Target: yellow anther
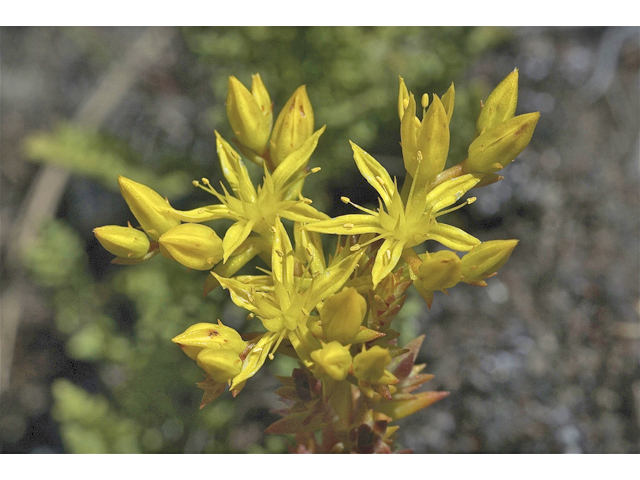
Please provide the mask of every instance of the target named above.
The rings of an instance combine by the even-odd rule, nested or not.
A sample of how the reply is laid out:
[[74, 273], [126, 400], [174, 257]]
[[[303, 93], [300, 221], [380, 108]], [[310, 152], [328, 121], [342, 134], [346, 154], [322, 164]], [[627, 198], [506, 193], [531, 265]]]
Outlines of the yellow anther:
[[348, 230], [352, 229], [353, 227], [354, 229], [354, 224], [350, 223], [346, 223], [343, 225], [343, 229], [344, 228]]
[[210, 182], [207, 178], [203, 177], [201, 180], [204, 185], [210, 186]]
[[350, 247], [350, 251], [355, 252], [359, 250], [360, 250], [361, 246], [359, 244], [355, 244]]
[[428, 93], [427, 95], [426, 93], [422, 95], [421, 100], [421, 104], [423, 108], [427, 108], [429, 104], [429, 100]]
[[315, 167], [311, 169], [311, 173], [316, 173], [320, 171], [321, 169], [321, 167]]
[[340, 200], [344, 203], [347, 204], [351, 203], [350, 199], [349, 198], [345, 196], [341, 196]]

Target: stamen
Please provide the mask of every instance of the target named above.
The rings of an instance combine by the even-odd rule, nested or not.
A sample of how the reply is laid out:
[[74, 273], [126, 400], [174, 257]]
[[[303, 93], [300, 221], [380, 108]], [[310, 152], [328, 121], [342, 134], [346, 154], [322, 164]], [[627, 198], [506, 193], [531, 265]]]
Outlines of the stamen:
[[311, 169], [311, 173], [316, 173], [320, 171], [321, 169], [321, 167], [315, 167]]
[[378, 213], [366, 208], [360, 206], [352, 202], [346, 197], [341, 197], [341, 200], [345, 203], [349, 204], [358, 209], [362, 211], [371, 215], [378, 216]]
[[268, 356], [269, 356], [270, 361], [274, 359], [274, 353], [278, 348], [284, 338], [284, 337], [288, 331], [287, 329], [283, 329], [274, 346]]
[[463, 207], [470, 204], [474, 203], [477, 199], [477, 197], [471, 197], [467, 199], [467, 200], [460, 204], [456, 206], [450, 208], [446, 210], [441, 211], [435, 214], [435, 218], [445, 214], [450, 213]]
[[355, 252], [359, 250], [360, 250], [361, 246], [359, 244], [355, 244], [350, 247], [350, 251]]

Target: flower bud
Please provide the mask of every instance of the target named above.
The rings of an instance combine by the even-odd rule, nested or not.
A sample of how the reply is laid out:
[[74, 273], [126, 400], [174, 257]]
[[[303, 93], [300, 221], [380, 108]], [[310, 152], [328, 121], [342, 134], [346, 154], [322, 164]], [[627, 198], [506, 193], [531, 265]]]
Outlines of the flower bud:
[[212, 229], [206, 225], [190, 223], [184, 223], [174, 227], [162, 235], [158, 240], [161, 253], [168, 258], [176, 261], [189, 268], [197, 270], [209, 270], [222, 259], [223, 255], [222, 241]]
[[326, 344], [323, 344], [321, 349], [315, 350], [309, 354], [314, 362], [313, 372], [321, 379], [326, 379], [330, 378], [336, 380], [341, 381], [345, 379], [351, 366], [352, 358], [347, 347], [342, 345], [336, 341], [332, 341]]
[[252, 94], [261, 110], [269, 126], [269, 132], [271, 129], [273, 116], [272, 107], [272, 103], [268, 92], [259, 74], [254, 74], [252, 77], [252, 89], [251, 87]]
[[358, 293], [356, 289], [352, 287], [344, 287], [341, 292], [329, 296], [323, 303], [320, 313], [322, 328], [325, 338], [329, 341], [335, 341], [344, 344], [349, 344], [354, 340], [359, 331], [367, 310], [367, 303], [364, 297]]
[[381, 380], [385, 373], [385, 368], [391, 363], [391, 357], [388, 350], [376, 345], [357, 354], [353, 360], [353, 373], [359, 380], [371, 383], [376, 383]]
[[133, 214], [147, 234], [154, 240], [158, 240], [160, 236], [170, 229], [180, 224], [180, 221], [169, 214], [172, 209], [168, 202], [152, 189], [142, 184], [138, 183], [120, 175], [118, 179], [121, 193]]
[[540, 112], [534, 112], [511, 118], [487, 130], [476, 138], [469, 147], [468, 157], [462, 164], [464, 171], [468, 173], [493, 173], [502, 169], [514, 160], [524, 149], [528, 145], [540, 116]]
[[125, 227], [112, 225], [95, 228], [93, 232], [100, 244], [109, 252], [119, 257], [134, 259], [142, 257], [146, 255], [149, 249], [150, 245], [149, 239], [145, 233], [132, 227]]
[[441, 291], [456, 285], [461, 280], [462, 264], [461, 260], [453, 251], [443, 250], [431, 254], [427, 254], [422, 264], [418, 267], [417, 278], [414, 284], [425, 290], [436, 291]]
[[462, 273], [466, 281], [480, 281], [493, 275], [505, 264], [518, 242], [518, 240], [495, 240], [481, 243], [470, 250], [467, 254], [463, 256], [461, 261]]
[[204, 369], [216, 382], [224, 383], [230, 380], [239, 374], [242, 368], [242, 361], [237, 353], [233, 350], [222, 348], [216, 349], [203, 349], [196, 357], [197, 365]]
[[409, 103], [409, 93], [403, 78], [399, 76], [399, 83], [398, 108], [399, 118], [401, 122], [406, 108]]
[[279, 115], [275, 123], [270, 143], [270, 153], [273, 164], [277, 166], [291, 153], [299, 149], [302, 145], [314, 132], [314, 117], [313, 110], [306, 91], [305, 85], [299, 87], [285, 105]]
[[485, 131], [513, 117], [516, 110], [518, 95], [518, 70], [515, 69], [494, 89], [485, 102], [477, 120], [477, 131], [480, 135]]
[[431, 104], [428, 109], [417, 132], [416, 144], [419, 154], [417, 167], [415, 172], [409, 172], [412, 176], [420, 178], [421, 185], [431, 182], [444, 168], [448, 154], [450, 139], [449, 125], [447, 113], [441, 101], [437, 95], [434, 95]]
[[219, 320], [219, 324], [201, 323], [195, 324], [191, 326], [181, 334], [173, 338], [172, 342], [178, 344], [187, 355], [194, 360], [203, 349], [230, 349], [239, 355], [246, 347], [246, 342], [242, 340], [241, 336], [233, 328], [222, 325]]
[[272, 116], [270, 104], [269, 96], [260, 79], [253, 78], [252, 86], [253, 94], [235, 77], [230, 76], [226, 104], [227, 115], [234, 133], [240, 144], [259, 154], [263, 153], [268, 143], [271, 127]]

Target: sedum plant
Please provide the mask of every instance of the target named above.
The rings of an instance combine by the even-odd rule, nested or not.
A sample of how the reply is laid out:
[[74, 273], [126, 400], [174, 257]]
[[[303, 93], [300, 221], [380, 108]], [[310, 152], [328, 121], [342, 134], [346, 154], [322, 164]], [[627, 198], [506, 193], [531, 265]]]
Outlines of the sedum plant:
[[[460, 283], [482, 286], [505, 264], [518, 240], [483, 241], [441, 220], [443, 216], [475, 201], [475, 196], [459, 202], [469, 191], [501, 180], [499, 172], [518, 156], [530, 141], [540, 113], [516, 115], [518, 73], [515, 69], [495, 88], [482, 107], [467, 158], [446, 170], [455, 93], [453, 83], [443, 96], [421, 96], [422, 118], [417, 117], [418, 102], [400, 77], [398, 101], [401, 144], [405, 175], [401, 186], [373, 156], [351, 142], [356, 167], [378, 195], [379, 208], [372, 209], [352, 203], [346, 194], [340, 199], [354, 208], [354, 213], [332, 218], [315, 208], [311, 199], [303, 194], [305, 179], [321, 169], [308, 165], [326, 127], [315, 128], [313, 110], [304, 85], [297, 89], [275, 119], [269, 94], [259, 74], [252, 77], [251, 91], [236, 78], [230, 76], [226, 110], [234, 134], [233, 145], [215, 131], [218, 156], [226, 182], [216, 186], [206, 177], [192, 183], [214, 197], [214, 203], [186, 211], [173, 208], [168, 200], [147, 186], [120, 175], [120, 191], [139, 225], [97, 227], [94, 232], [102, 246], [117, 257], [112, 262], [131, 266], [159, 255], [194, 270], [205, 271], [204, 295], [219, 287], [228, 291], [233, 302], [262, 324], [259, 331], [241, 334], [223, 323], [196, 323], [172, 339], [205, 373], [198, 385], [204, 392], [201, 409], [229, 389], [234, 398], [268, 360], [282, 354], [298, 360], [290, 376], [278, 377], [283, 386], [276, 391], [287, 407], [280, 411], [282, 418], [268, 427], [267, 433], [296, 435], [291, 451], [319, 453], [387, 453], [395, 451], [394, 440], [398, 427], [394, 423], [446, 397], [449, 392], [415, 391], [434, 376], [423, 372], [424, 366], [415, 364], [422, 336], [398, 346], [399, 333], [393, 326], [412, 283], [430, 308], [436, 291], [444, 292]], [[249, 161], [262, 173], [261, 182], [255, 186], [247, 167]], [[221, 239], [211, 225], [224, 220], [231, 222]], [[425, 251], [426, 240], [436, 240], [444, 249]]]

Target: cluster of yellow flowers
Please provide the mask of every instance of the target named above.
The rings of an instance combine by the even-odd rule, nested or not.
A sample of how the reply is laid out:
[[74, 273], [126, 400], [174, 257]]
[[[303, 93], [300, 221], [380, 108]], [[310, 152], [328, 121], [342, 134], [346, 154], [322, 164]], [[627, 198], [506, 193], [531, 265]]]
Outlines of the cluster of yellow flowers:
[[[205, 390], [202, 407], [223, 392], [227, 384], [234, 396], [275, 352], [298, 358], [301, 367], [282, 380], [284, 387], [276, 392], [293, 405], [284, 418], [270, 427], [269, 432], [308, 434], [306, 449], [317, 451], [384, 451], [390, 447], [395, 429], [385, 423], [408, 415], [446, 396], [446, 392], [411, 393], [432, 376], [419, 373], [425, 365], [413, 365], [421, 338], [402, 348], [396, 346], [397, 332], [390, 326], [404, 302], [406, 289], [413, 283], [430, 308], [435, 291], [446, 291], [460, 282], [481, 286], [503, 266], [518, 242], [514, 240], [482, 242], [459, 228], [440, 222], [440, 217], [475, 200], [475, 196], [457, 204], [468, 191], [502, 179], [497, 172], [514, 160], [530, 141], [540, 113], [515, 116], [518, 91], [518, 72], [514, 69], [488, 97], [477, 120], [477, 132], [464, 161], [445, 170], [455, 95], [453, 84], [442, 97], [422, 95], [422, 121], [416, 115], [416, 100], [400, 77], [398, 105], [403, 160], [406, 174], [402, 188], [372, 156], [352, 142], [354, 159], [361, 174], [380, 196], [377, 210], [355, 205], [345, 195], [340, 199], [360, 212], [331, 218], [312, 206], [312, 201], [301, 194], [306, 176], [321, 169], [307, 166], [325, 127], [315, 130], [313, 110], [304, 86], [296, 90], [273, 123], [272, 101], [259, 75], [252, 76], [251, 92], [234, 77], [230, 77], [226, 109], [235, 137], [235, 148], [215, 132], [218, 155], [227, 184], [215, 189], [206, 177], [193, 183], [215, 197], [219, 202], [184, 212], [173, 208], [168, 201], [147, 186], [119, 176], [120, 191], [140, 227], [105, 226], [93, 230], [99, 242], [122, 264], [136, 264], [159, 254], [190, 269], [211, 271], [205, 282], [205, 294], [219, 286], [229, 291], [232, 301], [260, 320], [265, 331], [242, 335], [221, 323], [197, 323], [172, 340], [206, 372], [206, 379], [198, 385]], [[255, 187], [242, 158], [258, 165], [264, 172], [262, 184]], [[234, 222], [221, 239], [205, 222], [227, 219]], [[239, 270], [257, 257], [263, 262], [259, 275], [236, 275]], [[418, 254], [415, 247], [434, 239], [448, 249]], [[327, 258], [322, 234], [338, 235], [334, 250]], [[321, 443], [312, 435], [315, 430], [323, 430]]]

